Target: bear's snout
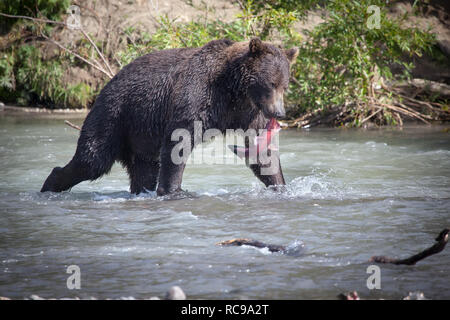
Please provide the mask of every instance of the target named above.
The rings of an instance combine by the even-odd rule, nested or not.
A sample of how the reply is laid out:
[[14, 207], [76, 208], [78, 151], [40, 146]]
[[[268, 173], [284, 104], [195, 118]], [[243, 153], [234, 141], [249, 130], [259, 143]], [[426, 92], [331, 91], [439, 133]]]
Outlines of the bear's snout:
[[282, 97], [276, 101], [274, 108], [275, 112], [274, 111], [274, 116], [276, 119], [280, 119], [285, 117], [286, 116], [286, 112], [285, 112], [283, 99]]
[[281, 94], [274, 94], [273, 97], [272, 103], [265, 108], [263, 108], [263, 112], [265, 116], [265, 117], [270, 118], [283, 119], [286, 115], [286, 114], [284, 106], [283, 95]]
[[286, 115], [285, 111], [279, 111], [275, 113], [274, 116], [275, 118], [279, 120], [280, 119], [284, 118]]

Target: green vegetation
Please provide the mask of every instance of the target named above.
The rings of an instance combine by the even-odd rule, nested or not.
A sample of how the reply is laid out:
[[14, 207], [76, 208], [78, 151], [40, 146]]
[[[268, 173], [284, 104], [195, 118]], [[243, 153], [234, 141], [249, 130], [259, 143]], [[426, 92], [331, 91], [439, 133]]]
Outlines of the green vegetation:
[[[24, 105], [31, 104], [42, 104], [49, 108], [58, 107], [87, 107], [94, 96], [89, 85], [85, 83], [69, 84], [63, 83], [62, 79], [65, 71], [71, 63], [71, 59], [60, 52], [53, 53], [45, 52], [39, 42], [26, 41], [30, 39], [35, 39], [40, 32], [52, 32], [52, 25], [38, 25], [28, 20], [22, 19], [7, 19], [2, 17], [1, 31], [8, 31], [8, 38], [0, 52], [2, 58], [0, 62], [0, 100]], [[24, 1], [6, 0], [0, 4], [0, 12], [12, 15], [19, 15], [58, 20], [69, 6], [70, 1], [66, 0], [35, 1], [31, 0]]]
[[[413, 28], [402, 28], [402, 19], [394, 20], [386, 17], [387, 8], [386, 1], [378, 0], [349, 1], [345, 0], [320, 1], [316, 0], [301, 1], [295, 0], [241, 0], [236, 2], [240, 7], [240, 12], [232, 22], [225, 22], [199, 17], [183, 24], [166, 16], [157, 17], [159, 28], [152, 34], [131, 28], [123, 30], [120, 50], [114, 52], [110, 49], [103, 52], [110, 64], [119, 68], [146, 53], [156, 50], [180, 47], [197, 47], [217, 38], [227, 38], [237, 41], [243, 41], [256, 36], [268, 41], [281, 41], [285, 47], [299, 46], [300, 52], [292, 71], [293, 77], [286, 101], [288, 113], [292, 118], [305, 119], [305, 115], [327, 117], [335, 112], [336, 116], [329, 117], [329, 125], [360, 126], [368, 117], [380, 124], [401, 124], [400, 115], [412, 116], [399, 105], [394, 105], [398, 95], [386, 89], [383, 81], [408, 78], [413, 64], [405, 62], [405, 57], [419, 56], [424, 53], [435, 54], [435, 38], [429, 32]], [[85, 107], [92, 102], [97, 91], [109, 79], [105, 77], [102, 84], [93, 89], [86, 83], [75, 85], [61, 85], [62, 71], [70, 66], [83, 64], [68, 53], [60, 53], [46, 60], [39, 49], [19, 41], [0, 52], [4, 59], [0, 60], [0, 100], [17, 102], [25, 104], [35, 102], [43, 103], [48, 106]], [[304, 36], [294, 30], [294, 23], [303, 19], [311, 9], [319, 9], [326, 13], [327, 18]], [[66, 10], [67, 4], [55, 6], [56, 1], [48, 1], [49, 7], [38, 13], [54, 19]], [[78, 54], [85, 57], [93, 56], [100, 60], [91, 43], [84, 38], [77, 43]], [[373, 13], [367, 10], [371, 4], [380, 7], [380, 28], [368, 28], [367, 21]], [[17, 14], [16, 8], [7, 0], [6, 12]], [[404, 74], [392, 74], [392, 66], [401, 66]], [[34, 35], [44, 27], [35, 26]], [[294, 125], [302, 126], [305, 122], [293, 121]], [[94, 39], [99, 47], [108, 47], [99, 42]], [[10, 32], [21, 32], [19, 28], [15, 31], [14, 26]], [[423, 118], [430, 119], [432, 115], [426, 114]], [[3, 3], [0, 11], [6, 10]], [[46, 28], [47, 35], [52, 32]], [[31, 22], [26, 22], [30, 28]]]
[[242, 18], [230, 23], [226, 23], [219, 21], [203, 21], [200, 19], [186, 23], [178, 23], [170, 19], [166, 15], [158, 18], [160, 26], [154, 34], [142, 33], [139, 38], [128, 45], [126, 49], [117, 54], [120, 59], [122, 64], [127, 64], [139, 56], [152, 51], [182, 47], [196, 47], [201, 46], [214, 39], [227, 38], [236, 41], [242, 41], [247, 38], [245, 34], [251, 34], [251, 24], [246, 23]]
[[31, 103], [42, 103], [50, 107], [57, 106], [87, 106], [91, 95], [91, 90], [89, 86], [84, 83], [62, 86], [61, 80], [64, 72], [63, 64], [60, 59], [55, 58], [48, 60], [44, 60], [39, 49], [32, 45], [25, 44], [17, 48], [12, 54], [8, 55], [0, 64], [0, 72], [5, 75], [0, 78], [0, 94], [7, 101], [16, 101], [17, 103], [25, 105]]
[[[38, 16], [45, 17], [52, 20], [59, 20], [61, 13], [65, 13], [70, 4], [70, 0], [2, 0], [0, 3], [0, 12], [12, 15], [31, 16]], [[0, 21], [0, 33], [3, 34], [9, 31], [15, 23], [23, 22], [23, 20], [7, 19], [2, 18]]]
[[[378, 79], [382, 76], [386, 81], [394, 78], [390, 66], [397, 64], [403, 66], [405, 72], [401, 77], [408, 77], [413, 64], [404, 62], [402, 57], [415, 55], [419, 56], [426, 52], [431, 53], [434, 43], [434, 37], [430, 33], [414, 28], [402, 29], [400, 20], [394, 20], [386, 18], [385, 1], [330, 1], [327, 7], [329, 15], [328, 19], [308, 34], [308, 40], [301, 45], [298, 62], [294, 67], [294, 77], [297, 81], [290, 95], [291, 102], [296, 104], [294, 111], [298, 116], [304, 112], [318, 109], [326, 111], [329, 107], [351, 104], [353, 116], [353, 125], [358, 126], [359, 115], [364, 116], [369, 112], [373, 103], [373, 98], [378, 99], [382, 93], [378, 94], [373, 89]], [[369, 15], [366, 9], [374, 3], [381, 8], [379, 28], [367, 28], [367, 22]], [[389, 117], [384, 120], [390, 120], [390, 112], [386, 110], [385, 115]]]

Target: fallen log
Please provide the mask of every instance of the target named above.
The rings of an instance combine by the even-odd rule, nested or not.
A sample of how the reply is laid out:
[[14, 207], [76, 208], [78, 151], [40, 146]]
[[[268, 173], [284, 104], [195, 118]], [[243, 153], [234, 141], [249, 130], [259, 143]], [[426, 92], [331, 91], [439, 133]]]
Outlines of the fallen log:
[[392, 87], [398, 89], [405, 90], [412, 87], [419, 90], [427, 92], [431, 94], [437, 95], [443, 99], [450, 98], [450, 86], [444, 83], [423, 79], [416, 78], [411, 80], [391, 84]]
[[215, 245], [226, 246], [244, 246], [242, 245], [252, 246], [258, 248], [268, 248], [269, 251], [273, 253], [274, 252], [280, 252], [282, 253], [286, 251], [286, 247], [281, 245], [276, 245], [268, 244], [258, 241], [250, 239], [244, 238], [238, 238], [229, 240], [225, 241], [219, 242]]
[[448, 235], [450, 231], [449, 229], [443, 229], [435, 240], [438, 241], [434, 245], [427, 249], [417, 254], [405, 259], [397, 259], [391, 258], [384, 256], [374, 256], [369, 259], [369, 262], [384, 263], [389, 263], [399, 265], [403, 264], [406, 265], [413, 265], [429, 256], [436, 254], [442, 251], [445, 247], [448, 241]]

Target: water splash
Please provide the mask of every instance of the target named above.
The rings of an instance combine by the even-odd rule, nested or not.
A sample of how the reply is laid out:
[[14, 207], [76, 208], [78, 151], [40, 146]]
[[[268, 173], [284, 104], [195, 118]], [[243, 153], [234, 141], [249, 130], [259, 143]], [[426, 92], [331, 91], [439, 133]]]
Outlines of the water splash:
[[284, 253], [287, 255], [297, 257], [305, 254], [306, 250], [306, 246], [303, 242], [303, 241], [297, 239], [294, 241], [286, 247], [286, 249]]
[[295, 178], [282, 187], [274, 188], [271, 187], [267, 188], [258, 183], [253, 185], [252, 189], [247, 192], [248, 195], [259, 198], [287, 200], [302, 198], [311, 199], [338, 199], [340, 200], [352, 194], [352, 189], [336, 179], [332, 175], [334, 171], [330, 170], [324, 173], [323, 172], [319, 173], [313, 171], [311, 175]]

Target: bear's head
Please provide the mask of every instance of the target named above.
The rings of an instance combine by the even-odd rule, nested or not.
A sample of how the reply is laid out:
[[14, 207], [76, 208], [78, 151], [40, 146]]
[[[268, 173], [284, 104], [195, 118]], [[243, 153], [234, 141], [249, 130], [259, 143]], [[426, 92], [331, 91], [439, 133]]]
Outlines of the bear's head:
[[288, 89], [290, 64], [294, 62], [298, 54], [298, 48], [288, 49], [284, 50], [270, 44], [264, 43], [258, 38], [254, 38], [249, 42], [248, 53], [249, 65], [247, 77], [248, 81], [247, 86], [247, 90], [248, 96], [254, 106], [260, 110], [266, 118], [275, 118], [279, 119], [285, 117], [285, 111], [283, 98], [285, 90]]

